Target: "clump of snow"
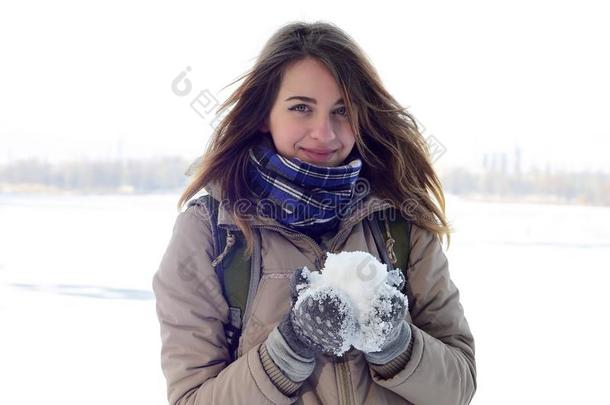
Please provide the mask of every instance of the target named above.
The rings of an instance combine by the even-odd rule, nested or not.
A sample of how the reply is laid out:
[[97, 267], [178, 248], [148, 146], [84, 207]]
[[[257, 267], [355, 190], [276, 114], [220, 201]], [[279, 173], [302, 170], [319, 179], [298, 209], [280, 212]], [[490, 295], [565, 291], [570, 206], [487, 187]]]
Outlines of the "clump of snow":
[[[380, 262], [372, 255], [367, 252], [355, 251], [354, 252], [328, 253], [327, 259], [321, 272], [310, 272], [306, 267], [302, 273], [311, 288], [304, 288], [307, 284], [303, 283], [297, 286], [299, 297], [295, 306], [300, 304], [307, 296], [319, 297], [322, 293], [327, 294], [329, 289], [336, 291], [336, 296], [345, 302], [341, 309], [346, 316], [346, 322], [343, 329], [345, 343], [337, 355], [341, 355], [352, 346], [365, 352], [372, 352], [381, 350], [385, 337], [392, 325], [382, 320], [378, 313], [389, 313], [392, 309], [391, 297], [399, 297], [407, 305], [406, 297], [396, 288], [402, 280], [399, 269], [388, 272], [386, 265]], [[353, 318], [353, 328], [349, 323]], [[379, 312], [375, 308], [381, 309]]]

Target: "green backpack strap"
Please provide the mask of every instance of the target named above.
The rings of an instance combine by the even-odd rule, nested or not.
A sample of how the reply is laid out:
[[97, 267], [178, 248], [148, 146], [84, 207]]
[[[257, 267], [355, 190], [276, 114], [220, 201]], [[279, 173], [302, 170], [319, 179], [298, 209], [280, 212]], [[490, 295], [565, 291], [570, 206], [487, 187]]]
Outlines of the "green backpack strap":
[[[410, 239], [411, 223], [412, 222], [401, 216], [397, 216], [395, 220], [384, 221], [386, 232], [385, 234], [386, 244], [393, 248], [396, 259], [395, 267], [400, 268], [405, 274], [409, 266], [410, 248]], [[395, 240], [394, 244], [388, 241], [391, 237]]]
[[246, 256], [246, 243], [240, 232], [219, 227], [217, 223], [219, 202], [209, 195], [204, 195], [195, 200], [189, 202], [188, 206], [195, 205], [203, 205], [207, 208], [210, 218], [214, 248], [214, 259], [212, 263], [221, 286], [223, 294], [229, 306], [229, 323], [223, 326], [232, 361], [236, 359], [248, 294], [250, 281], [250, 258]]
[[397, 268], [401, 269], [406, 281], [405, 285], [402, 292], [406, 294], [409, 302], [413, 302], [413, 297], [408, 280], [408, 273], [411, 243], [410, 245], [411, 221], [404, 217], [393, 207], [387, 210], [374, 212], [374, 220], [369, 220], [369, 224], [377, 247], [383, 262], [388, 266], [388, 270], [392, 270]]

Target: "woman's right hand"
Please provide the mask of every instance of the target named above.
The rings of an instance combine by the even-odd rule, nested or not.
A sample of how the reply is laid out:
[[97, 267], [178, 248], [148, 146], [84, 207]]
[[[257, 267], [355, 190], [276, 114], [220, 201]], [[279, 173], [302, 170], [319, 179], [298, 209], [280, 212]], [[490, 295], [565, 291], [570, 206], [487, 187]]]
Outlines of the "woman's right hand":
[[[290, 286], [291, 308], [278, 325], [278, 330], [292, 350], [304, 357], [311, 358], [317, 353], [341, 355], [350, 348], [349, 337], [355, 332], [355, 318], [351, 304], [343, 294], [333, 288], [323, 288], [311, 290], [309, 278], [310, 271], [305, 267], [295, 271], [291, 278]], [[304, 294], [304, 298], [299, 301], [299, 296]]]

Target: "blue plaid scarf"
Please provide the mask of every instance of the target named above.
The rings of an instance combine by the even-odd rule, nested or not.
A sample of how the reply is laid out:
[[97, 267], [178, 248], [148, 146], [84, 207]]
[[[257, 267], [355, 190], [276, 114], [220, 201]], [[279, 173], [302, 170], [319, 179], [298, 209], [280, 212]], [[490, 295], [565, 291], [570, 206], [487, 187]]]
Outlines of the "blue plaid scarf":
[[284, 158], [265, 142], [250, 148], [248, 169], [251, 187], [259, 199], [257, 208], [258, 212], [294, 229], [314, 237], [335, 229], [343, 216], [358, 201], [364, 197], [366, 193], [358, 194], [354, 190], [362, 165], [361, 159], [354, 158], [345, 165], [333, 167], [316, 166], [296, 158]]

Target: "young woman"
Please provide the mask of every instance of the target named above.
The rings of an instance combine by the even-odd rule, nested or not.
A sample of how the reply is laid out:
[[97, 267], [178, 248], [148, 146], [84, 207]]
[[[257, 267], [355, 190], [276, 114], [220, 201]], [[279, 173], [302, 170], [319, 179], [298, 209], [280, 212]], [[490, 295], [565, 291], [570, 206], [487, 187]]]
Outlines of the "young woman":
[[[441, 246], [442, 236], [450, 237], [441, 184], [432, 166], [429, 152], [413, 118], [388, 92], [365, 55], [348, 35], [331, 23], [298, 23], [284, 26], [270, 38], [252, 69], [240, 78], [244, 80], [221, 108], [228, 112], [216, 130], [200, 166], [179, 202], [179, 209], [202, 189], [221, 204], [213, 219], [205, 205], [191, 204], [178, 215], [169, 244], [153, 282], [162, 341], [161, 361], [170, 404], [393, 404], [444, 405], [469, 404], [476, 390], [475, 343], [459, 300], [459, 292], [450, 278], [447, 260]], [[334, 354], [345, 342], [346, 319], [341, 300], [321, 298], [295, 309], [295, 297], [307, 286], [307, 276], [301, 269], [322, 270], [327, 252], [365, 251], [382, 260], [383, 252], [377, 248], [367, 217], [393, 207], [411, 222], [410, 245], [405, 298], [377, 311], [388, 324], [379, 351], [363, 352], [353, 347], [342, 355]], [[258, 275], [248, 298], [236, 358], [232, 361], [225, 329], [233, 317], [215, 269], [233, 245], [228, 243], [220, 256], [214, 249], [213, 222], [222, 230], [241, 235]], [[325, 326], [312, 333], [311, 319]]]

